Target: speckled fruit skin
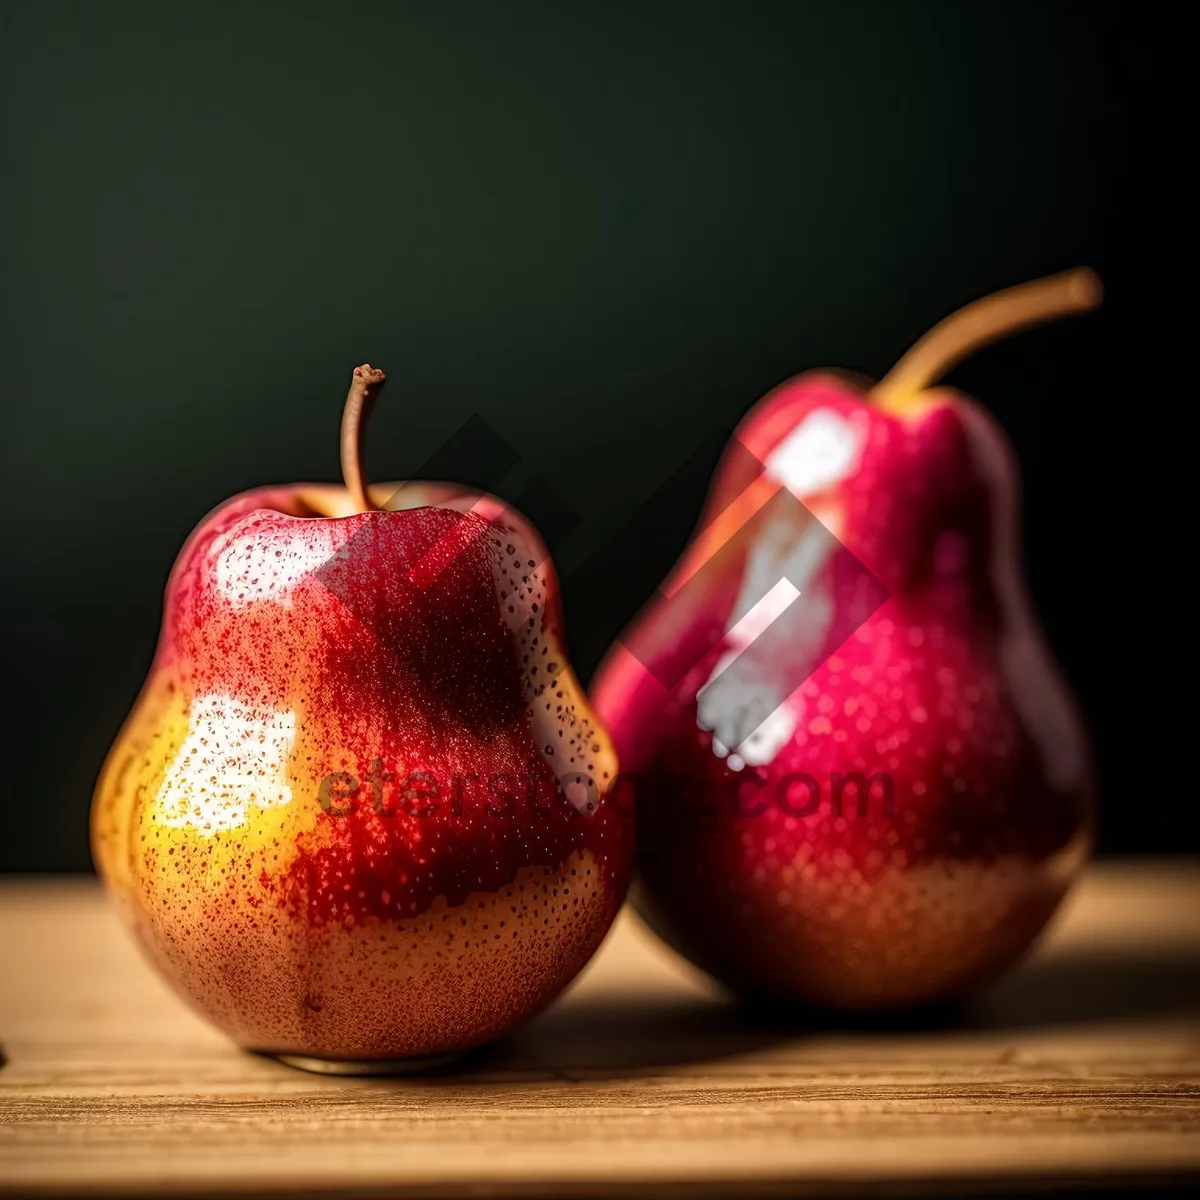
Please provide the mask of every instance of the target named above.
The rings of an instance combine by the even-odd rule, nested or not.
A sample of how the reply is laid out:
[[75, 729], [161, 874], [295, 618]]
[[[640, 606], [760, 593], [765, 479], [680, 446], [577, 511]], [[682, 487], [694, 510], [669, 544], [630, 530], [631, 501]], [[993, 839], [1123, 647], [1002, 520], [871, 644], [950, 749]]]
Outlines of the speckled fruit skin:
[[[786, 436], [817, 429], [812, 486], [792, 479], [789, 489], [845, 548], [801, 564], [811, 531], [791, 503], [769, 504], [723, 550], [701, 589], [653, 601], [611, 651], [592, 684], [593, 704], [614, 738], [623, 770], [622, 793], [636, 794], [639, 814], [639, 909], [672, 946], [734, 989], [851, 1010], [908, 1006], [954, 997], [1013, 962], [1043, 927], [1086, 857], [1091, 838], [1092, 786], [1086, 735], [1035, 622], [1019, 574], [1015, 532], [1016, 473], [1006, 439], [985, 411], [946, 389], [928, 393], [918, 411], [900, 416], [872, 405], [846, 378], [814, 372], [786, 383], [761, 402], [742, 423], [713, 484], [702, 528], [740, 493]], [[704, 712], [701, 691], [730, 643], [726, 637], [707, 649], [746, 609], [738, 594], [751, 576], [771, 582], [790, 563], [801, 594], [781, 617], [796, 658], [778, 650], [753, 662], [753, 685], [784, 704], [757, 737], [741, 745], [736, 713]], [[666, 688], [630, 646], [656, 645], [701, 657], [676, 687]], [[894, 811], [884, 813], [884, 780], [875, 781], [865, 814], [858, 807], [856, 786], [843, 787], [840, 816], [833, 802], [836, 773], [891, 777]], [[862, 581], [847, 569], [846, 550], [884, 586], [883, 601], [855, 632]], [[818, 781], [819, 801], [794, 778], [801, 771]]]
[[606, 795], [617, 770], [615, 755], [565, 659], [556, 577], [543, 545], [525, 521], [493, 499], [442, 485], [409, 484], [400, 511], [353, 512], [343, 489], [318, 486], [259, 490], [233, 499], [210, 515], [188, 540], [169, 579], [161, 641], [147, 682], [103, 769], [92, 806], [93, 850], [100, 872], [145, 949], [179, 991], [243, 1047], [276, 1053], [353, 1060], [436, 1055], [462, 1050], [502, 1034], [539, 1011], [575, 976], [599, 944], [622, 902], [632, 864], [633, 820]]

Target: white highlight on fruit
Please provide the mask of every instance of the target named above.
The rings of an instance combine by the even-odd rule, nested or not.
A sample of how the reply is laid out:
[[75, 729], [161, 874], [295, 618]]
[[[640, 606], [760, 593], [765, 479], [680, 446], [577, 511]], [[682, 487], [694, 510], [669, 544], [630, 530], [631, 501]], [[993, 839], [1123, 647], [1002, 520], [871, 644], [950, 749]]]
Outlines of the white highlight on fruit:
[[[798, 690], [834, 616], [829, 598], [810, 588], [839, 534], [837, 509], [801, 528], [786, 517], [762, 532], [748, 557], [724, 650], [697, 698], [697, 726], [713, 733], [712, 751], [718, 758], [737, 759], [737, 768], [770, 764], [793, 737], [806, 708]], [[767, 472], [785, 485], [798, 499], [805, 500], [834, 485], [856, 470], [866, 431], [833, 409], [819, 408], [807, 414], [764, 459]], [[769, 626], [778, 622], [786, 652], [777, 660], [752, 670], [738, 663], [736, 684], [729, 678], [716, 690], [712, 684]], [[766, 705], [770, 715], [752, 725]], [[804, 606], [792, 604], [804, 592]]]
[[765, 458], [764, 466], [769, 474], [783, 483], [793, 494], [802, 499], [825, 489], [839, 482], [856, 469], [863, 439], [861, 432], [836, 410], [818, 407], [806, 415], [776, 446]]
[[[727, 762], [732, 770], [741, 770], [746, 764], [759, 765], [765, 761], [759, 757], [765, 751], [774, 756], [790, 736], [790, 728], [777, 746], [769, 735], [754, 742], [757, 729], [739, 743], [736, 720], [743, 707], [729, 704], [731, 692], [741, 693], [741, 688], [732, 689], [728, 683], [719, 691], [710, 690], [714, 680], [800, 596], [800, 591], [786, 577], [780, 579], [731, 626], [726, 635], [726, 648], [714, 666], [707, 682], [697, 696], [697, 723], [700, 728], [713, 731], [712, 752], [719, 758], [729, 757], [731, 744], [739, 751]], [[777, 725], [772, 727], [777, 734], [783, 731]], [[747, 588], [744, 583], [740, 593], [745, 596]], [[769, 717], [760, 730], [771, 722]], [[739, 603], [734, 612], [743, 606]]]
[[[725, 656], [724, 661], [728, 661], [742, 649], [757, 639], [802, 593], [787, 577], [781, 577], [727, 630], [726, 642], [738, 648]], [[747, 582], [752, 584], [757, 581], [749, 578], [754, 574], [752, 563], [743, 582], [740, 599], [747, 594]], [[723, 667], [723, 661], [714, 672], [714, 677]], [[743, 605], [739, 602], [734, 611], [739, 611]], [[755, 594], [751, 587], [750, 594]]]
[[306, 521], [302, 536], [288, 538], [268, 535], [250, 519], [231, 528], [214, 546], [213, 575], [218, 592], [235, 607], [244, 607], [256, 602], [271, 601], [291, 608], [295, 587], [327, 563], [338, 549], [330, 522]]
[[[799, 718], [789, 706], [778, 707], [752, 730], [743, 728], [750, 705], [742, 703], [745, 687], [726, 680], [719, 690], [711, 686], [728, 666], [773, 623], [781, 617], [801, 593], [788, 578], [781, 578], [731, 627], [726, 636], [726, 648], [714, 666], [706, 683], [697, 695], [697, 725], [713, 732], [712, 751], [719, 758], [728, 758], [728, 766], [734, 771], [769, 763], [789, 741]], [[757, 686], [771, 686], [771, 681], [759, 680]], [[744, 581], [742, 595], [748, 590]], [[747, 578], [754, 573], [748, 569]]]
[[170, 828], [190, 829], [205, 837], [246, 825], [254, 808], [264, 809], [286, 805], [292, 800], [292, 790], [286, 779], [286, 765], [295, 742], [296, 712], [254, 707], [225, 694], [212, 693], [198, 696], [192, 704], [187, 733], [160, 787], [154, 803], [154, 821]]
[[[744, 765], [761, 766], [770, 764], [791, 739], [802, 719], [805, 707], [803, 699], [798, 692], [775, 710], [738, 744], [735, 757]], [[717, 743], [714, 738], [714, 752]]]

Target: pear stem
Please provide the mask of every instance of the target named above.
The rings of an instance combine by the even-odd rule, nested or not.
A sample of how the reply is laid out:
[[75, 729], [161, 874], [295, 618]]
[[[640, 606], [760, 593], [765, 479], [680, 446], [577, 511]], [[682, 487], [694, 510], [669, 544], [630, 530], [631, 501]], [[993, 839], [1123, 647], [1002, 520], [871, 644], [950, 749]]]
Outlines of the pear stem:
[[975, 300], [939, 322], [914, 344], [871, 391], [871, 397], [884, 408], [903, 411], [922, 390], [930, 386], [960, 361], [988, 344], [1021, 329], [1096, 308], [1101, 302], [1103, 291], [1099, 277], [1089, 268], [1078, 268], [1018, 285]]
[[374, 511], [376, 507], [370, 499], [361, 463], [362, 440], [368, 418], [376, 398], [386, 379], [385, 373], [366, 364], [355, 368], [343, 410], [340, 449], [342, 475], [351, 499], [358, 512]]

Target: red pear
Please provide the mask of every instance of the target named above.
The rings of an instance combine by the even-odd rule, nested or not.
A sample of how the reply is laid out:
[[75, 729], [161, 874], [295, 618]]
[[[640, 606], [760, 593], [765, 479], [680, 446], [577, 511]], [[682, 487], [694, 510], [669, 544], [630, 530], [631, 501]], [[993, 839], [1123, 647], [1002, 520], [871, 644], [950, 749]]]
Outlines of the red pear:
[[169, 578], [161, 640], [148, 680], [102, 771], [93, 804], [93, 847], [99, 869], [146, 949], [179, 991], [241, 1045], [323, 1070], [375, 1070], [393, 1060], [427, 1060], [493, 1039], [533, 1015], [569, 983], [595, 950], [621, 905], [632, 863], [632, 823], [609, 799], [616, 759], [566, 660], [557, 579], [542, 540], [523, 518], [494, 498], [444, 484], [364, 486], [357, 446], [365, 408], [384, 376], [366, 366], [355, 371], [343, 425], [344, 486], [267, 487], [235, 498], [213, 512], [189, 538]]
[[696, 538], [664, 586], [610, 653], [593, 682], [593, 703], [615, 739], [627, 794], [636, 793], [639, 815], [639, 907], [667, 942], [738, 991], [851, 1009], [906, 1006], [953, 997], [1012, 963], [1043, 927], [1085, 859], [1091, 837], [1092, 779], [1085, 731], [1040, 631], [1021, 578], [1016, 535], [1016, 469], [1007, 440], [991, 416], [963, 395], [929, 386], [955, 360], [1001, 333], [1097, 304], [1099, 284], [1090, 272], [1074, 272], [1002, 292], [966, 308], [937, 327], [876, 387], [838, 373], [813, 372], [783, 384], [748, 413], [722, 461]]

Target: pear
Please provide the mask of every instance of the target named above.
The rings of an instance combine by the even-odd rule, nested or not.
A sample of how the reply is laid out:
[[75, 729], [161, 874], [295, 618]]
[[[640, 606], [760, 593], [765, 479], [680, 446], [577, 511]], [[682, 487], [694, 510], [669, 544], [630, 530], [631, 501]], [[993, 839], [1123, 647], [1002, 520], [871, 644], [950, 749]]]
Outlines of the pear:
[[1085, 860], [1092, 836], [1093, 780], [1086, 732], [1036, 620], [1021, 576], [1016, 531], [1017, 473], [1011, 448], [994, 420], [968, 397], [932, 384], [970, 350], [1019, 327], [1094, 307], [1101, 294], [1094, 274], [1076, 270], [981, 299], [937, 326], [877, 385], [829, 370], [805, 374], [770, 392], [743, 420], [717, 472], [697, 536], [668, 580], [606, 657], [591, 687], [595, 708], [613, 735], [624, 773], [621, 793], [636, 798], [639, 813], [638, 906], [669, 944], [738, 992], [850, 1009], [902, 1007], [948, 999], [988, 979], [1018, 957], [1045, 924]]
[[632, 865], [633, 821], [609, 799], [617, 758], [567, 661], [557, 578], [546, 549], [526, 519], [493, 497], [441, 483], [367, 486], [358, 463], [362, 424], [384, 374], [366, 365], [355, 370], [343, 420], [343, 485], [265, 487], [234, 498], [211, 513], [187, 540], [169, 577], [160, 643], [146, 683], [102, 770], [93, 800], [92, 839], [98, 869], [146, 951], [180, 992], [240, 1045], [321, 1070], [397, 1069], [477, 1046], [528, 1019], [559, 993], [595, 951], [622, 903]]

